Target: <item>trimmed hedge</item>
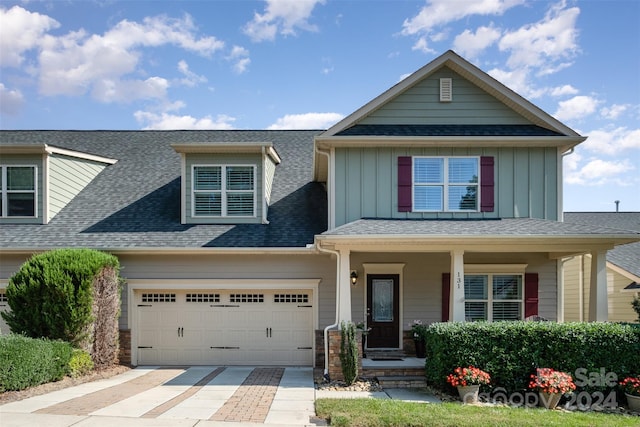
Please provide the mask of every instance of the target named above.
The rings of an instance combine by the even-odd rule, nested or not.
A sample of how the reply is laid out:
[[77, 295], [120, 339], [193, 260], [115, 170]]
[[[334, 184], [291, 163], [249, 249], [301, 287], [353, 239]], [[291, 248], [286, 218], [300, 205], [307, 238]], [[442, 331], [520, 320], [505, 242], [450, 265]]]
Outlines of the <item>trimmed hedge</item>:
[[29, 338], [19, 335], [0, 335], [0, 392], [23, 389], [45, 383], [59, 380], [69, 373], [69, 363], [71, 359], [73, 347], [68, 342]]
[[[434, 323], [427, 328], [425, 334], [427, 351], [425, 366], [425, 374], [428, 382], [439, 389], [453, 391], [446, 381], [446, 376], [459, 366], [473, 365], [490, 373], [493, 387], [501, 387], [510, 392], [520, 392], [527, 389], [530, 377], [538, 367], [547, 367], [566, 372], [575, 377], [576, 369], [583, 368], [587, 378], [591, 372], [613, 372], [620, 379], [627, 375], [640, 373], [640, 325], [608, 323], [503, 322], [476, 322], [472, 323]], [[591, 387], [587, 384], [580, 388], [587, 390], [600, 389], [604, 387]]]

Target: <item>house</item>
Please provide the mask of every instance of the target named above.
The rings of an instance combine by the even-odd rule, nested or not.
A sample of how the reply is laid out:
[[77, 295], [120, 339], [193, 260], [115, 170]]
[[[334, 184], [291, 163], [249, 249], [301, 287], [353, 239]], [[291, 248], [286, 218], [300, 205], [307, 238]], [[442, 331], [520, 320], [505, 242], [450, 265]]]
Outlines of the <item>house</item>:
[[606, 253], [615, 246], [640, 241], [640, 233], [601, 226], [562, 222], [562, 156], [585, 139], [450, 50], [325, 131], [229, 130], [225, 131], [0, 131], [0, 163], [2, 170], [2, 213], [0, 220], [0, 288], [34, 252], [63, 247], [90, 247], [116, 254], [127, 282], [122, 293], [121, 344], [131, 364], [176, 364], [327, 365], [337, 356], [328, 343], [342, 321], [365, 322], [371, 329], [366, 345], [370, 349], [408, 349], [410, 324], [419, 319], [426, 323], [445, 321], [522, 319], [537, 315], [555, 321], [561, 312], [563, 259], [588, 252], [594, 265], [590, 281], [594, 293], [587, 320], [607, 320]]
[[[633, 310], [631, 303], [636, 296], [640, 296], [640, 243], [637, 242], [615, 247], [607, 252], [606, 261], [607, 292], [609, 321], [634, 322], [638, 320], [638, 314]], [[591, 258], [590, 254], [579, 254], [565, 259], [563, 272], [564, 276], [564, 321], [582, 321], [588, 318], [588, 313], [590, 290]], [[609, 227], [640, 232], [640, 212], [564, 212], [564, 222], [580, 223], [590, 225], [600, 225], [605, 224]]]

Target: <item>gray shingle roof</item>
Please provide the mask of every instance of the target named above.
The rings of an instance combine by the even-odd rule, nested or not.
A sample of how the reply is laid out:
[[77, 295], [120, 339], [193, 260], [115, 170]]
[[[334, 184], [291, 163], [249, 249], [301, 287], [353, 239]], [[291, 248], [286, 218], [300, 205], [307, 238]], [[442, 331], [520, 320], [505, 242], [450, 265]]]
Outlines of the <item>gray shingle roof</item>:
[[[116, 159], [117, 163], [108, 167], [46, 225], [0, 224], [0, 247], [15, 249], [66, 247], [121, 248], [152, 247], [302, 247], [313, 242], [314, 236], [326, 230], [327, 207], [325, 190], [320, 183], [312, 182], [313, 138], [320, 131], [238, 131], [0, 131], [0, 144], [43, 144]], [[180, 225], [180, 156], [169, 145], [175, 143], [196, 143], [200, 142], [272, 142], [283, 161], [276, 169], [268, 217], [270, 224], [216, 225]]]
[[367, 125], [359, 124], [348, 128], [338, 133], [339, 136], [559, 136], [562, 134], [536, 125], [424, 125], [415, 124], [393, 125]]
[[[596, 226], [605, 226], [625, 230], [640, 232], [640, 212], [567, 212], [563, 214], [565, 222], [591, 225]], [[637, 276], [640, 276], [640, 242], [636, 242], [616, 247], [608, 252], [607, 257], [607, 261]]]
[[633, 232], [611, 228], [573, 223], [566, 223], [548, 220], [528, 218], [505, 218], [503, 219], [464, 220], [448, 220], [442, 219], [434, 220], [372, 219], [360, 219], [325, 232], [322, 234], [328, 236], [347, 236], [378, 235], [382, 236], [403, 235], [426, 236], [440, 237], [445, 236], [482, 236], [486, 235], [499, 236], [543, 237], [548, 236], [581, 236], [624, 235], [634, 234]]

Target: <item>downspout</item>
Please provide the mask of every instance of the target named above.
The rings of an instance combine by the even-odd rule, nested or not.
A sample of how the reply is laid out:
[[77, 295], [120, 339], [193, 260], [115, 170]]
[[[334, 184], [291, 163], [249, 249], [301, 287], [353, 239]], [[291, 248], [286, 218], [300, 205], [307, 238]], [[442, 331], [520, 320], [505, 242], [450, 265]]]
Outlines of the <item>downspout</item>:
[[337, 251], [323, 248], [318, 244], [316, 244], [316, 248], [321, 252], [323, 252], [336, 255], [336, 298], [335, 319], [334, 323], [324, 328], [324, 354], [325, 358], [324, 365], [324, 376], [328, 377], [329, 357], [328, 330], [338, 326], [339, 316], [340, 292], [339, 279], [340, 281], [340, 253]]

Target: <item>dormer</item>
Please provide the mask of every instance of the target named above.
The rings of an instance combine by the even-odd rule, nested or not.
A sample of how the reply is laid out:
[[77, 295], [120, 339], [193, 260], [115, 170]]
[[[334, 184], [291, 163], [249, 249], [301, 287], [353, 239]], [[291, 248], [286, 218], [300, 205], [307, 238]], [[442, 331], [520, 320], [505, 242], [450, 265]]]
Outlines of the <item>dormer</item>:
[[181, 155], [181, 224], [213, 224], [268, 223], [267, 217], [275, 168], [281, 161], [271, 142], [254, 142], [214, 143], [197, 143], [172, 144], [173, 149]]
[[0, 146], [0, 223], [25, 224], [46, 224], [59, 212], [103, 170], [110, 165], [115, 164], [117, 160], [76, 151], [56, 147], [45, 144], [17, 144]]

